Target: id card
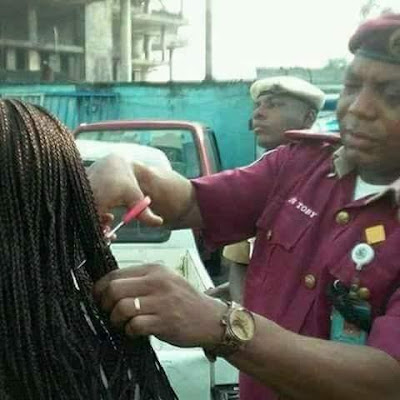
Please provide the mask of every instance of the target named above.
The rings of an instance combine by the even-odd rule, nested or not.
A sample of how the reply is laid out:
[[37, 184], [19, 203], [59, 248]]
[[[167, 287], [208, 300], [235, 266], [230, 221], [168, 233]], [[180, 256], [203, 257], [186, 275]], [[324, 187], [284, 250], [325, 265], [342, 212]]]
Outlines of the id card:
[[[360, 345], [365, 345], [367, 341], [368, 336], [366, 332], [362, 330], [358, 327], [346, 321], [343, 317], [340, 312], [333, 307], [331, 314], [331, 325], [330, 340], [349, 344]], [[370, 305], [366, 302], [360, 302], [355, 305], [355, 307], [361, 314], [367, 313], [371, 313]]]

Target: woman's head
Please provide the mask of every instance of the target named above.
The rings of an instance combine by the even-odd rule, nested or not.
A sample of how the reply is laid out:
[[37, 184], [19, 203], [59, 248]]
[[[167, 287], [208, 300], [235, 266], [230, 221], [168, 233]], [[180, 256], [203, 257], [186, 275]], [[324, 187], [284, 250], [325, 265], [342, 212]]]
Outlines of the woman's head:
[[[133, 399], [140, 391], [140, 398], [168, 399], [174, 397], [147, 340], [128, 342], [109, 328], [105, 318], [100, 315], [91, 295], [92, 283], [117, 266], [103, 238], [89, 184], [71, 134], [55, 118], [39, 107], [16, 101], [1, 100], [0, 105], [0, 284], [1, 291], [0, 308], [1, 363], [0, 368], [0, 398], [65, 399]], [[83, 259], [88, 260], [83, 268], [76, 269]]]

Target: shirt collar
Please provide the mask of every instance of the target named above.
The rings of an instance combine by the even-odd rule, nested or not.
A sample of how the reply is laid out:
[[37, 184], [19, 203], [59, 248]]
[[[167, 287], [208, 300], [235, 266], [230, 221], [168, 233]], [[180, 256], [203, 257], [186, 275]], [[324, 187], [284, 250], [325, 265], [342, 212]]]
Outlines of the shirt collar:
[[[342, 146], [333, 153], [333, 167], [335, 175], [340, 179], [355, 169], [355, 165], [351, 161], [346, 158], [345, 154], [345, 150], [343, 146]], [[392, 183], [388, 185], [386, 189], [383, 191], [366, 199], [364, 204], [368, 204], [390, 193], [393, 195], [396, 202], [399, 207], [400, 205], [400, 177]]]
[[333, 153], [333, 165], [335, 174], [339, 177], [339, 179], [343, 177], [349, 173], [354, 170], [355, 167], [353, 163], [352, 163], [346, 158], [345, 154], [345, 150], [343, 146], [340, 147], [340, 148]]

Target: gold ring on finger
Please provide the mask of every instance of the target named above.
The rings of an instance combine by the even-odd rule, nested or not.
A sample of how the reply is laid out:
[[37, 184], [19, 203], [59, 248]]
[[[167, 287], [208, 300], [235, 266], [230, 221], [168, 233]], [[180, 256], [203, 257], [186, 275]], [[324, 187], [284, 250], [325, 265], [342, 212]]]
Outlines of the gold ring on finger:
[[141, 303], [139, 298], [137, 297], [133, 299], [134, 307], [137, 312], [139, 312], [141, 309]]

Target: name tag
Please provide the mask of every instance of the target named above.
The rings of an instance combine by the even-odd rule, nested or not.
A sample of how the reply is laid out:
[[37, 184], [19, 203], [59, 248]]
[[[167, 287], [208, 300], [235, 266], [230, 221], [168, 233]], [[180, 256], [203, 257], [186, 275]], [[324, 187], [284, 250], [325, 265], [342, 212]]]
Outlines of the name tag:
[[288, 200], [288, 203], [292, 205], [298, 210], [302, 213], [310, 217], [311, 219], [318, 215], [318, 213], [314, 211], [306, 205], [300, 201], [295, 197], [293, 197]]

